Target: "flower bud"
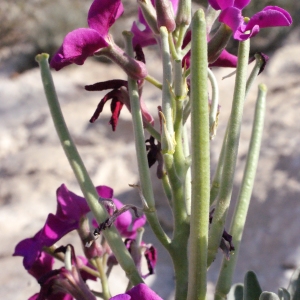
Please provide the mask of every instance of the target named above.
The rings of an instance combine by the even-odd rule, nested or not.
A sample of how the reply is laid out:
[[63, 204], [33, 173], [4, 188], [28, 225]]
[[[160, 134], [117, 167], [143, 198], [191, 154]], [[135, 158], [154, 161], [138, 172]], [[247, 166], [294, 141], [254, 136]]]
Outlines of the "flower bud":
[[176, 17], [176, 22], [177, 26], [186, 25], [184, 26], [189, 26], [191, 22], [191, 0], [179, 0], [178, 9]]
[[156, 0], [155, 3], [156, 10], [157, 16], [157, 24], [159, 28], [163, 26], [167, 28], [168, 32], [173, 32], [176, 28], [176, 22], [175, 22], [173, 9], [170, 0]]
[[208, 43], [208, 62], [211, 64], [215, 62], [218, 59], [222, 52], [225, 48], [229, 40], [232, 35], [232, 31], [227, 25], [223, 24], [222, 24], [216, 33]]
[[150, 0], [138, 0], [138, 3], [144, 17], [147, 23], [151, 29], [153, 33], [159, 35], [159, 29], [157, 25], [157, 18], [156, 11], [152, 4]]

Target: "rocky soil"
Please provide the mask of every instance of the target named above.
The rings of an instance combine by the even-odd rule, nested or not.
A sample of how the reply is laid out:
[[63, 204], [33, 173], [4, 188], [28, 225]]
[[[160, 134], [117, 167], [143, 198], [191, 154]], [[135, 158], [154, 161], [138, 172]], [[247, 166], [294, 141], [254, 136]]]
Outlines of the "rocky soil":
[[[56, 136], [45, 99], [38, 69], [36, 68], [19, 75], [10, 76], [2, 74], [0, 80], [0, 221], [1, 235], [0, 262], [0, 299], [25, 300], [39, 290], [38, 283], [23, 269], [21, 257], [11, 257], [15, 246], [20, 240], [33, 235], [42, 226], [49, 212], [54, 212], [56, 207], [55, 190], [64, 182], [71, 191], [81, 193]], [[264, 290], [276, 291], [279, 286], [286, 287], [292, 271], [300, 265], [300, 184], [300, 141], [299, 136], [300, 54], [299, 33], [295, 31], [284, 46], [275, 52], [263, 74], [258, 77], [257, 83], [266, 83], [269, 88], [264, 136], [255, 185], [234, 282], [241, 282], [246, 271], [250, 269], [256, 272]], [[89, 60], [82, 66], [71, 66], [59, 72], [52, 72], [64, 115], [71, 132], [93, 181], [97, 185], [108, 185], [114, 188], [115, 196], [125, 203], [138, 203], [139, 199], [136, 191], [129, 188], [128, 184], [136, 183], [138, 179], [130, 114], [123, 109], [117, 130], [114, 134], [108, 124], [110, 114], [108, 105], [96, 124], [89, 124], [89, 119], [103, 94], [96, 92], [87, 92], [83, 89], [84, 85], [115, 78], [125, 78], [124, 74], [113, 64], [102, 64]], [[152, 242], [159, 250], [159, 259], [156, 274], [148, 279], [149, 284], [165, 299], [172, 299], [173, 291], [173, 275], [170, 260], [147, 226], [146, 242]], [[255, 86], [246, 101], [233, 202], [236, 198], [239, 184], [241, 180], [250, 133], [256, 94]], [[220, 123], [217, 136], [212, 142], [212, 169], [214, 169], [227, 120], [233, 91], [233, 78], [221, 81], [221, 110]], [[172, 221], [170, 212], [160, 187], [160, 183], [154, 176], [155, 170], [152, 170], [158, 213], [166, 229], [170, 232]], [[155, 116], [160, 97], [160, 92], [150, 89], [148, 84], [145, 88], [144, 98]], [[148, 63], [151, 75], [160, 78], [161, 71], [158, 62], [159, 58], [155, 52], [149, 52]], [[125, 288], [118, 270], [110, 281], [115, 294]], [[209, 273], [210, 289], [212, 289], [217, 277], [218, 266], [221, 258], [221, 253]], [[61, 243], [70, 242], [79, 245], [75, 232]], [[216, 70], [216, 75], [220, 79], [231, 71]]]

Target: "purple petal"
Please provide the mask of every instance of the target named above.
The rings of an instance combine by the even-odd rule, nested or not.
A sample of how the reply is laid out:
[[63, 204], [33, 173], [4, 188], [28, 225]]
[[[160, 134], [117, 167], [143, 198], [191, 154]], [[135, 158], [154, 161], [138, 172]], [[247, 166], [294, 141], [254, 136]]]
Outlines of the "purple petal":
[[73, 63], [80, 65], [82, 65], [88, 56], [92, 56], [96, 51], [104, 47], [108, 46], [108, 44], [105, 40], [96, 30], [84, 28], [79, 28], [67, 34], [64, 40], [62, 45], [52, 59], [49, 65], [57, 71], [66, 66]]
[[86, 214], [90, 211], [90, 209], [85, 199], [84, 198], [79, 196], [68, 190], [66, 186], [63, 183], [57, 190], [56, 195], [57, 193], [57, 207], [56, 216], [62, 219], [74, 220], [79, 221], [82, 216]]
[[235, 68], [237, 65], [237, 56], [233, 55], [226, 51], [228, 50], [223, 50], [220, 55], [219, 57], [214, 63], [210, 64], [209, 63], [209, 67], [230, 67]]
[[230, 27], [234, 34], [236, 32], [243, 22], [243, 18], [240, 10], [234, 7], [228, 7], [228, 8], [221, 12], [220, 16], [219, 17], [219, 21], [225, 24]]
[[131, 300], [164, 300], [160, 297], [152, 290], [145, 284], [141, 283], [134, 287], [130, 290], [125, 293], [131, 296]]
[[221, 9], [219, 5], [217, 0], [208, 0], [208, 2], [212, 7], [212, 8], [216, 10], [220, 10]]
[[[137, 218], [133, 221], [132, 230], [134, 232], [136, 232], [137, 229], [144, 226], [147, 220], [145, 215], [143, 214], [141, 217]], [[131, 238], [130, 236], [129, 238]]]
[[29, 275], [30, 274], [38, 280], [43, 275], [51, 271], [54, 263], [54, 258], [50, 255], [44, 252], [43, 251], [39, 257], [28, 271]]
[[224, 10], [229, 7], [233, 7], [237, 8], [241, 10], [248, 5], [251, 0], [208, 0], [209, 4], [216, 10]]
[[131, 296], [130, 296], [126, 294], [120, 294], [115, 296], [111, 298], [109, 299], [111, 300], [130, 300], [132, 299]]
[[97, 186], [96, 189], [98, 193], [98, 194], [100, 197], [105, 198], [112, 199], [113, 195], [113, 189], [107, 186]]
[[94, 0], [90, 8], [88, 15], [88, 24], [90, 28], [96, 30], [103, 38], [107, 37], [109, 29], [114, 23], [122, 14], [124, 10], [121, 0]]
[[[115, 222], [114, 223], [119, 232], [122, 237], [133, 239], [136, 237], [136, 233], [137, 229], [143, 226], [146, 222], [146, 216], [144, 215], [140, 216], [142, 217], [137, 218], [132, 222], [132, 216], [131, 212], [128, 210], [118, 216]], [[124, 205], [117, 199], [113, 198], [113, 202], [115, 203], [117, 209], [121, 209]], [[129, 227], [132, 225], [132, 228]]]
[[234, 3], [234, 5], [233, 6], [241, 10], [247, 6], [250, 2], [252, 0], [235, 0]]
[[40, 238], [41, 231], [40, 231], [32, 238], [28, 238], [21, 241], [17, 244], [15, 248], [15, 253], [14, 251], [13, 256], [23, 256], [23, 264], [25, 269], [28, 270], [30, 269], [39, 256], [40, 256], [42, 247], [39, 242], [40, 241], [39, 236]]
[[281, 26], [290, 26], [292, 23], [292, 19], [289, 13], [283, 9], [279, 7], [275, 6], [267, 6], [261, 11], [255, 14], [250, 20], [243, 31], [244, 32], [248, 30], [252, 30], [257, 24], [260, 28], [272, 27]]
[[[117, 218], [114, 224], [122, 236], [126, 236], [127, 237], [128, 228], [131, 224], [132, 220], [132, 216], [130, 211], [127, 210], [119, 216]], [[114, 198], [113, 201], [115, 204], [117, 209], [119, 209], [123, 207], [124, 206], [119, 200]]]
[[71, 220], [62, 220], [53, 214], [49, 214], [45, 224], [43, 228], [32, 238], [25, 239], [18, 243], [15, 249], [14, 256], [24, 256], [23, 263], [25, 269], [29, 270], [40, 256], [44, 246], [47, 247], [51, 246], [59, 240], [65, 235], [71, 231], [78, 228], [79, 224], [79, 220], [77, 221]]
[[155, 45], [157, 42], [152, 31], [147, 24], [146, 27], [144, 30], [140, 30], [137, 25], [135, 21], [132, 26], [131, 31], [134, 35], [133, 40], [133, 47], [134, 47], [139, 44], [141, 47], [145, 47], [151, 45]]
[[179, 0], [170, 0], [172, 4], [174, 13], [174, 15], [176, 15], [178, 8], [178, 6]]
[[79, 220], [62, 220], [55, 215], [51, 214], [49, 214], [45, 225], [42, 229], [39, 239], [40, 239], [41, 246], [45, 246], [47, 247], [51, 246], [59, 240], [65, 235], [71, 231], [77, 229], [79, 225]]
[[247, 33], [242, 32], [241, 30], [236, 30], [238, 31], [234, 32], [233, 37], [235, 40], [243, 41], [254, 36], [258, 33], [260, 29], [258, 25], [256, 25], [251, 29], [253, 30]]
[[35, 294], [28, 299], [29, 300], [37, 300], [39, 296], [39, 293], [37, 293]]
[[234, 7], [235, 5], [234, 6], [235, 1], [233, 0], [217, 0], [218, 5], [220, 8], [218, 9], [224, 10], [229, 7]]

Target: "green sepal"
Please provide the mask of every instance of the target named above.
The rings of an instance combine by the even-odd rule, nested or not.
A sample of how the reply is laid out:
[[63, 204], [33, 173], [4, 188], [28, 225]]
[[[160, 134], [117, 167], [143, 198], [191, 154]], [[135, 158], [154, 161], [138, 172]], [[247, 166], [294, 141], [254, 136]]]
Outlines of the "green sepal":
[[244, 281], [244, 300], [258, 300], [262, 292], [262, 290], [258, 281], [256, 274], [252, 271], [248, 271], [245, 276]]

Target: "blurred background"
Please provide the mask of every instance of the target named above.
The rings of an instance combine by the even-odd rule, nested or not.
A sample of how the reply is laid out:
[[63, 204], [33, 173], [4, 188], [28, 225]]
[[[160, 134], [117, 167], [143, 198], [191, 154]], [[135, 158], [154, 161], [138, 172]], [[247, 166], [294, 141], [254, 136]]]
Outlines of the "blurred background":
[[[49, 115], [37, 65], [34, 59], [35, 55], [42, 52], [53, 54], [61, 44], [64, 37], [68, 32], [79, 27], [87, 27], [86, 19], [91, 0], [26, 0], [0, 1], [0, 219], [2, 245], [0, 249], [0, 269], [5, 270], [0, 273], [0, 297], [4, 299], [26, 299], [39, 290], [38, 283], [23, 269], [21, 257], [11, 257], [17, 243], [22, 239], [32, 236], [42, 227], [49, 212], [54, 212], [56, 207], [55, 190], [64, 182], [71, 191], [81, 194], [73, 175], [61, 149]], [[251, 54], [260, 51], [270, 55], [270, 60], [263, 74], [258, 77], [257, 83], [266, 83], [269, 88], [264, 136], [256, 180], [234, 282], [241, 282], [246, 271], [251, 269], [256, 272], [264, 290], [276, 291], [279, 286], [286, 287], [293, 271], [300, 266], [300, 184], [300, 141], [299, 136], [300, 54], [300, 1], [290, 0], [277, 0], [271, 1], [253, 0], [244, 11], [244, 16], [251, 16], [267, 5], [278, 5], [290, 12], [293, 18], [293, 25], [288, 28], [284, 27], [264, 29], [251, 40]], [[83, 85], [116, 78], [126, 79], [126, 75], [112, 63], [91, 58], [82, 66], [70, 66], [59, 72], [53, 72], [55, 84], [68, 125], [94, 183], [98, 185], [109, 185], [114, 189], [116, 197], [125, 203], [134, 203], [141, 206], [137, 192], [127, 186], [138, 181], [130, 114], [123, 108], [116, 132], [112, 132], [109, 125], [110, 111], [108, 105], [95, 125], [87, 122], [104, 94], [99, 92], [86, 92]], [[165, 300], [173, 298], [173, 275], [171, 263], [167, 254], [159, 245], [150, 228], [146, 227], [145, 242], [154, 244], [159, 249], [156, 275], [149, 277], [148, 282]], [[212, 142], [212, 175], [215, 168], [229, 113], [234, 85], [234, 78], [221, 79], [232, 71], [214, 69], [215, 73], [220, 82], [221, 112], [217, 136]], [[234, 204], [242, 176], [250, 134], [257, 90], [254, 86], [246, 102], [234, 191], [231, 199]], [[114, 25], [111, 32], [116, 42], [123, 45], [121, 33], [124, 29], [130, 30], [138, 6], [135, 1], [124, 0], [125, 13]], [[172, 217], [153, 166], [152, 174], [159, 217], [166, 231], [172, 233]], [[161, 68], [159, 54], [156, 47], [145, 50], [149, 74], [161, 80]], [[146, 83], [143, 96], [151, 112], [156, 116], [161, 94]], [[222, 257], [221, 252], [209, 272], [209, 291], [213, 291]], [[117, 269], [111, 280], [112, 289], [115, 293], [123, 291], [127, 284]], [[81, 248], [75, 232], [60, 243], [71, 242]], [[236, 53], [236, 44], [232, 41], [228, 48], [231, 53]], [[195, 9], [201, 5], [207, 6], [205, 0], [193, 4]]]

